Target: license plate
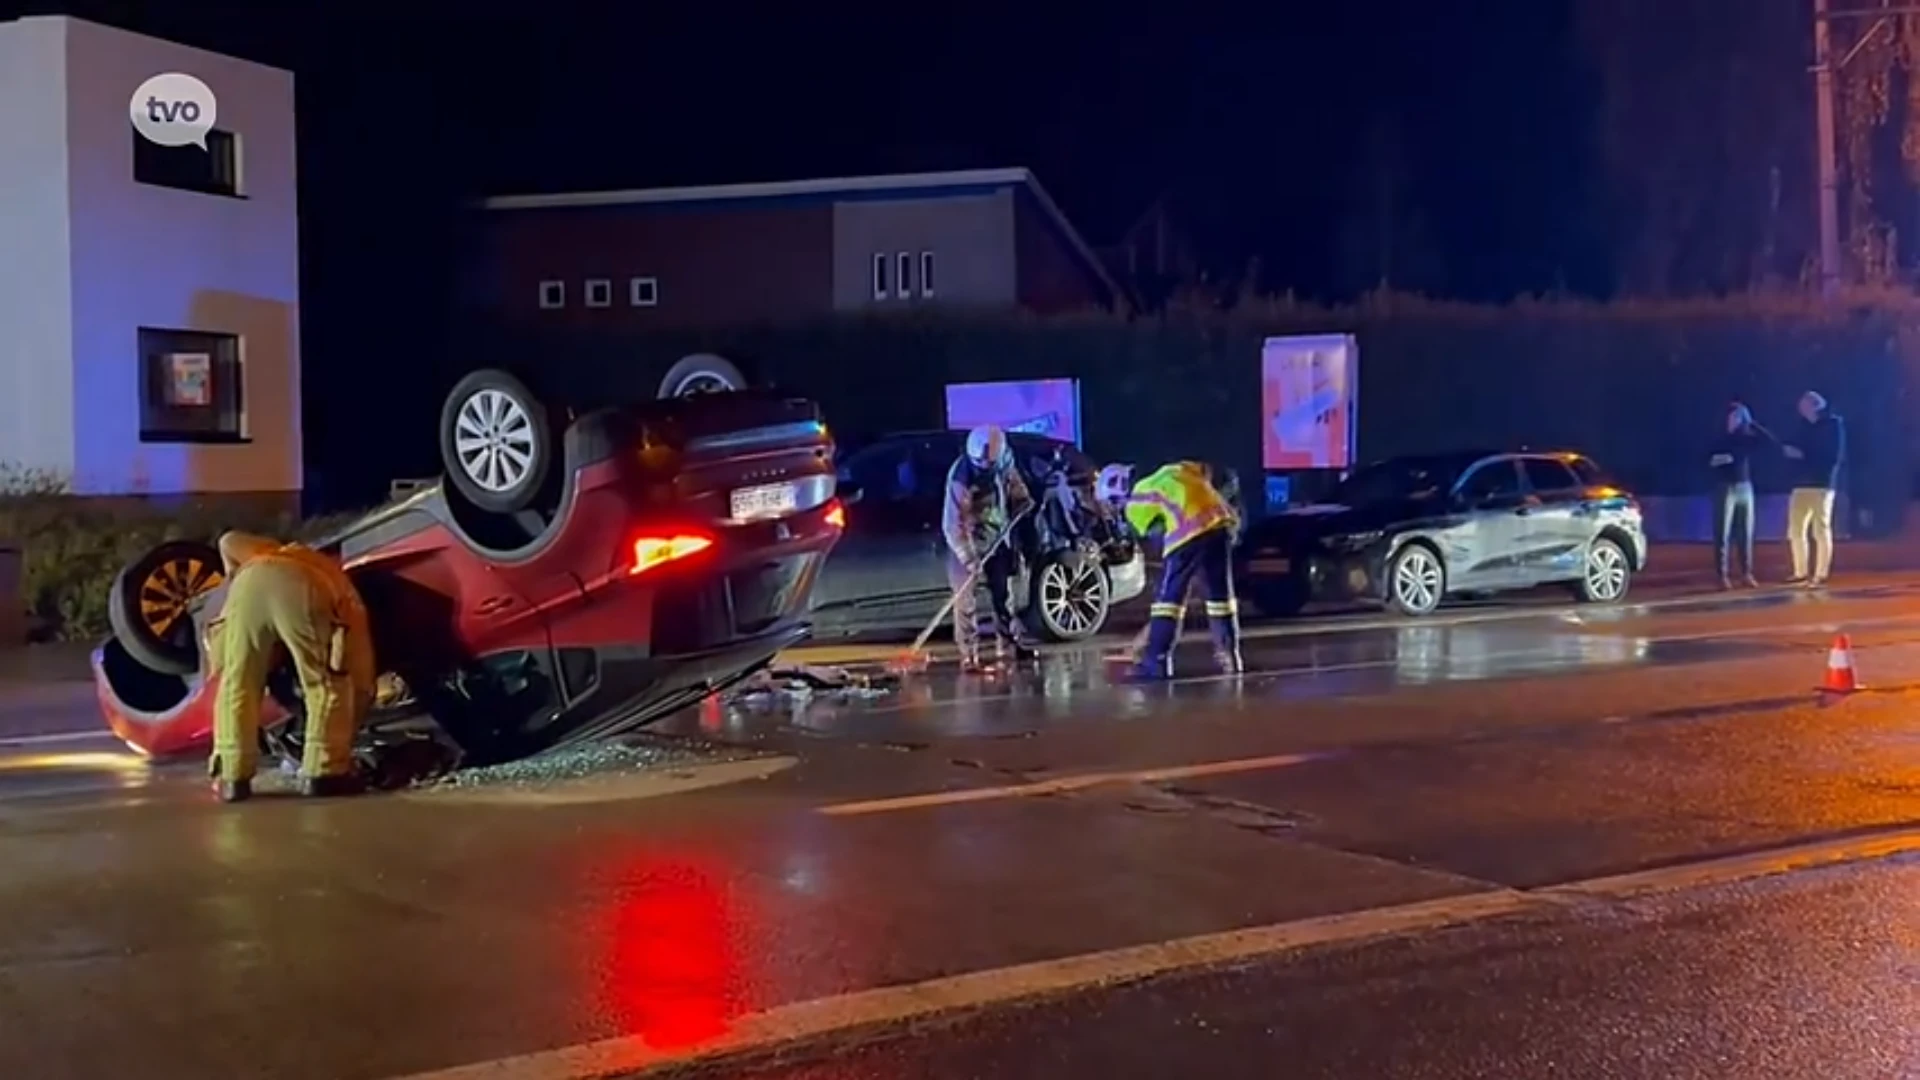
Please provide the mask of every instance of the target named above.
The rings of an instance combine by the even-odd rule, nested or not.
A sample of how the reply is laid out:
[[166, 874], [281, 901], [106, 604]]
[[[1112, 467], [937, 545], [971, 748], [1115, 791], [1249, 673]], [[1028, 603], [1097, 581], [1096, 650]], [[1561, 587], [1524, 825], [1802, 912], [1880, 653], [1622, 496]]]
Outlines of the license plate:
[[798, 493], [796, 485], [790, 482], [737, 489], [732, 492], [730, 498], [731, 518], [737, 521], [747, 521], [782, 516], [796, 512], [798, 505]]

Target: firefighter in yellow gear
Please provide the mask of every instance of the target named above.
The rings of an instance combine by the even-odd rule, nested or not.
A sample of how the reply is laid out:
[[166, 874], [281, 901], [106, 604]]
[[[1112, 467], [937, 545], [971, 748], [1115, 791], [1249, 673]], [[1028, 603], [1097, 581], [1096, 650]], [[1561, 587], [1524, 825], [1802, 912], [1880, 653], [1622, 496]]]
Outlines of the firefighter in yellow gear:
[[1133, 666], [1134, 676], [1147, 679], [1171, 678], [1173, 653], [1189, 588], [1197, 578], [1203, 591], [1216, 661], [1225, 673], [1241, 671], [1237, 609], [1232, 580], [1232, 545], [1239, 523], [1233, 504], [1213, 485], [1210, 468], [1197, 462], [1181, 461], [1163, 467], [1135, 484], [1126, 505], [1126, 516], [1134, 531], [1143, 538], [1155, 530], [1162, 533], [1163, 570], [1151, 607], [1144, 646]]
[[258, 759], [260, 715], [270, 671], [283, 654], [291, 660], [298, 677], [306, 718], [300, 790], [307, 795], [344, 794], [358, 789], [351, 754], [353, 738], [376, 693], [376, 671], [367, 613], [363, 600], [338, 561], [306, 546], [230, 531], [219, 545], [228, 580], [224, 606], [207, 630], [205, 646], [210, 662], [209, 677], [219, 676], [210, 771], [223, 802], [248, 798]]
[[[1237, 547], [1245, 519], [1237, 473], [1231, 469], [1214, 470], [1210, 465], [1199, 463], [1202, 474], [1228, 504], [1234, 512], [1233, 543]], [[1152, 628], [1150, 620], [1147, 625], [1143, 625], [1128, 646], [1110, 658], [1137, 662], [1146, 651]], [[1187, 612], [1194, 593], [1200, 591], [1201, 584], [1197, 576], [1190, 580], [1181, 602], [1179, 612], [1175, 617], [1175, 644], [1184, 632]], [[1233, 657], [1216, 653], [1215, 659], [1224, 670], [1233, 668], [1235, 661]], [[1129, 493], [1121, 498], [1123, 508]]]

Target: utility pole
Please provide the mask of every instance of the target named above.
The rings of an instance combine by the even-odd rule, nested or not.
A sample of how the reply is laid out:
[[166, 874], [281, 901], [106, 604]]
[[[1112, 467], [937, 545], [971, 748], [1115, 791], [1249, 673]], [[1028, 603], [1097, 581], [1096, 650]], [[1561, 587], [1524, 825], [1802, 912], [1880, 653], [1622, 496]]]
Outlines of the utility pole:
[[1841, 279], [1835, 131], [1829, 0], [1814, 0], [1815, 18], [1814, 28], [1817, 149], [1818, 161], [1818, 201], [1820, 280], [1822, 296], [1830, 299], [1838, 294]]
[[[1829, 298], [1836, 296], [1842, 280], [1838, 217], [1837, 162], [1833, 92], [1833, 73], [1842, 69], [1868, 45], [1882, 28], [1891, 28], [1893, 18], [1920, 15], [1920, 5], [1894, 3], [1882, 0], [1880, 7], [1833, 11], [1830, 0], [1814, 0], [1814, 22], [1816, 117], [1821, 294]], [[1830, 24], [1840, 19], [1872, 19], [1873, 23], [1838, 60], [1834, 59]]]

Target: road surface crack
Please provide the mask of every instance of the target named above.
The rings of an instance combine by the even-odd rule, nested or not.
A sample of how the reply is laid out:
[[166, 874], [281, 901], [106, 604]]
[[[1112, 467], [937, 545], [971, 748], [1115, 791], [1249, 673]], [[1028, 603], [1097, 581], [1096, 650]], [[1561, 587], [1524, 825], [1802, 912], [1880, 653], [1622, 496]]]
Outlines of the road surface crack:
[[1139, 812], [1161, 814], [1194, 813], [1201, 817], [1223, 823], [1235, 828], [1265, 835], [1290, 835], [1310, 821], [1307, 815], [1171, 784], [1145, 784], [1142, 791], [1124, 803], [1125, 808]]

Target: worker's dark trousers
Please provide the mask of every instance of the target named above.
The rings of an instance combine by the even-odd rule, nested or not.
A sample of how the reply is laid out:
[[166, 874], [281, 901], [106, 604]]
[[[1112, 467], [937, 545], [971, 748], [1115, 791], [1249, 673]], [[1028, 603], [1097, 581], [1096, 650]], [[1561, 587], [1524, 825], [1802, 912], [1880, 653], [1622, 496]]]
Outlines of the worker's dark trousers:
[[1162, 574], [1151, 608], [1146, 647], [1136, 666], [1135, 675], [1146, 678], [1167, 678], [1172, 676], [1172, 656], [1188, 586], [1198, 576], [1201, 584], [1216, 655], [1229, 672], [1240, 670], [1239, 628], [1231, 565], [1232, 532], [1222, 527], [1199, 536], [1171, 552], [1164, 561]]

